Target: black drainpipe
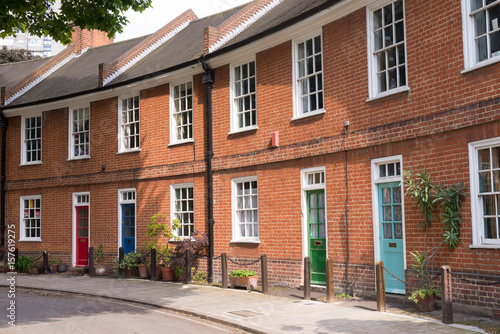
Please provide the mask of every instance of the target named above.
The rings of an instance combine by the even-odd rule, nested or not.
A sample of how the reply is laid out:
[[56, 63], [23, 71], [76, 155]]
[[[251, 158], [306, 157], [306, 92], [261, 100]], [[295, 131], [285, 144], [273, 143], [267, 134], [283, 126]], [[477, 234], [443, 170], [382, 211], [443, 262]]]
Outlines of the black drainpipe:
[[202, 77], [202, 83], [206, 85], [206, 114], [207, 118], [206, 122], [207, 142], [207, 189], [208, 223], [209, 255], [208, 253], [208, 281], [209, 283], [213, 282], [214, 275], [213, 270], [214, 244], [214, 222], [215, 224], [213, 213], [213, 173], [212, 166], [213, 152], [212, 109], [212, 92], [214, 80], [214, 73], [207, 64], [204, 57], [200, 57], [200, 62], [205, 72]]
[[1, 246], [5, 246], [5, 239], [6, 217], [6, 200], [5, 196], [6, 170], [6, 146], [8, 122], [7, 118], [3, 114], [3, 112], [0, 112], [0, 128], [2, 129], [1, 166], [0, 197], [1, 195], [0, 212], [0, 238]]

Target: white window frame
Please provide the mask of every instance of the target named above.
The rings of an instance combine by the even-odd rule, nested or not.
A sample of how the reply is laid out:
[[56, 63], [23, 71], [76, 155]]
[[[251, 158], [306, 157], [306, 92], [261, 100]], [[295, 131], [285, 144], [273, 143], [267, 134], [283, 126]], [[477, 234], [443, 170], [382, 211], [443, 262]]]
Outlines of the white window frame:
[[[314, 167], [301, 170], [300, 179], [301, 177], [301, 196], [302, 218], [302, 238], [303, 254], [303, 258], [309, 256], [309, 251], [308, 246], [309, 242], [308, 233], [307, 195], [307, 191], [318, 190], [324, 190], [325, 210], [325, 225], [326, 253], [327, 258], [329, 250], [328, 243], [328, 205], [326, 183], [326, 166], [320, 166], [318, 167]], [[309, 184], [308, 179], [308, 175], [322, 172], [323, 176], [323, 182], [311, 184]]]
[[[483, 212], [483, 204], [482, 199], [479, 193], [479, 179], [478, 156], [478, 150], [499, 146], [500, 146], [500, 137], [493, 138], [472, 142], [468, 144], [470, 180], [471, 214], [472, 238], [472, 243], [469, 248], [500, 248], [500, 239], [497, 240], [493, 239], [485, 239]], [[500, 192], [493, 192], [496, 193], [500, 193]]]
[[[171, 218], [170, 220], [173, 224], [173, 222], [176, 217], [175, 203], [177, 199], [175, 193], [176, 189], [183, 189], [192, 188], [193, 194], [193, 212], [192, 210], [193, 216], [193, 223], [192, 221], [193, 231], [190, 233], [194, 232], [195, 228], [195, 210], [194, 187], [194, 183], [183, 183], [181, 184], [175, 184], [171, 185]], [[186, 236], [184, 235], [180, 235], [179, 230], [175, 230], [174, 235], [177, 237], [174, 239], [178, 240], [179, 238], [182, 240], [190, 237], [190, 235]], [[182, 219], [178, 219], [181, 223], [180, 229], [182, 229], [183, 228]], [[188, 208], [188, 214], [190, 210]]]
[[[293, 40], [292, 53], [293, 71], [292, 69], [294, 104], [294, 114], [292, 120], [304, 118], [325, 113], [325, 97], [324, 74], [324, 41], [321, 28], [311, 33], [310, 32], [305, 36], [299, 37]], [[302, 91], [299, 82], [299, 66], [298, 64], [299, 60], [298, 49], [300, 44], [309, 40], [310, 40], [320, 36], [321, 44], [321, 71], [317, 71], [314, 75], [318, 75], [321, 74], [322, 96], [322, 101], [323, 107], [313, 111], [303, 112], [301, 96]], [[321, 90], [316, 90], [317, 92]]]
[[[20, 232], [19, 241], [42, 241], [41, 237], [42, 233], [41, 234], [42, 228], [42, 210], [41, 195], [33, 195], [29, 196], [20, 196]], [[25, 200], [35, 200], [33, 201], [40, 200], [40, 207], [39, 209], [40, 213], [39, 218], [36, 217], [36, 211], [35, 212], [35, 219], [40, 219], [39, 220], [39, 227], [34, 227], [40, 230], [40, 237], [26, 237], [26, 225], [24, 213], [25, 208], [24, 203]], [[37, 207], [32, 208], [36, 210], [36, 208]], [[36, 201], [35, 204], [36, 206]]]
[[[491, 54], [488, 59], [478, 62], [476, 58], [475, 27], [474, 20], [472, 13], [476, 13], [482, 11], [482, 9], [471, 12], [471, 5], [470, 0], [461, 0], [462, 4], [462, 12], [463, 34], [464, 62], [464, 70], [461, 72], [464, 73], [496, 63], [500, 61], [500, 54], [496, 56], [491, 57]], [[500, 3], [497, 3], [486, 6], [486, 8], [497, 5]], [[500, 22], [498, 22], [499, 26], [500, 28]]]
[[[401, 182], [401, 196], [402, 216], [403, 250], [404, 269], [407, 269], [406, 252], [406, 247], [405, 214], [404, 192], [403, 175], [403, 159], [402, 155], [397, 155], [393, 156], [374, 159], [371, 160], [372, 201], [374, 246], [374, 263], [380, 260], [380, 250], [379, 207], [378, 184], [384, 183]], [[392, 163], [400, 163], [400, 175], [387, 176], [383, 177], [380, 174], [379, 165], [386, 165]]]
[[[403, 16], [404, 34], [405, 60], [405, 70], [406, 76], [405, 85], [401, 85], [395, 88], [391, 89], [387, 87], [387, 90], [383, 92], [378, 93], [377, 66], [377, 58], [375, 54], [375, 40], [373, 31], [374, 23], [374, 12], [379, 9], [387, 5], [395, 2], [395, 0], [382, 0], [374, 3], [367, 7], [366, 18], [367, 16], [367, 40], [368, 62], [368, 75], [369, 97], [366, 102], [407, 91], [410, 89], [408, 82], [408, 66], [407, 57], [408, 49], [406, 33], [406, 7], [405, 0], [403, 0]], [[396, 68], [400, 68], [396, 64]]]
[[[257, 117], [257, 105], [256, 107], [257, 99], [257, 64], [255, 58], [247, 59], [230, 65], [230, 88], [231, 96], [230, 94], [231, 104], [231, 128], [230, 133], [236, 133], [254, 130], [258, 128]], [[236, 69], [244, 65], [248, 65], [253, 62], [255, 71], [254, 69], [255, 91], [250, 93], [250, 86], [249, 89], [249, 93], [236, 96], [236, 75], [235, 73]], [[238, 116], [239, 112], [238, 104], [238, 100], [244, 95], [250, 96], [255, 95], [255, 124], [247, 126], [239, 127], [239, 120]], [[250, 75], [246, 78], [251, 78]]]
[[[178, 80], [170, 84], [170, 142], [169, 146], [181, 144], [186, 143], [194, 142], [194, 83], [191, 76], [182, 80]], [[178, 139], [177, 136], [177, 132], [176, 115], [180, 113], [188, 111], [189, 109], [177, 111], [175, 107], [175, 88], [182, 85], [186, 85], [190, 83], [191, 85], [191, 99], [192, 104], [191, 113], [192, 117], [191, 122], [191, 130], [192, 138]]]
[[[136, 205], [137, 197], [137, 193], [136, 188], [125, 188], [118, 190], [118, 245], [118, 249], [123, 246], [122, 243], [122, 218], [123, 220], [122, 204], [134, 204], [136, 224], [135, 231], [135, 242], [134, 249], [137, 249], [137, 203]], [[123, 199], [123, 193], [134, 193], [133, 199]]]
[[[139, 93], [135, 94], [131, 94], [127, 96], [123, 96], [118, 98], [118, 154], [123, 153], [136, 152], [141, 151], [141, 138], [140, 134], [141, 126], [140, 118], [141, 110], [140, 112], [141, 106], [141, 101], [140, 94]], [[125, 125], [129, 124], [132, 122], [123, 123], [122, 113], [124, 112], [123, 107], [123, 101], [130, 99], [135, 100], [133, 99], [138, 98], [139, 102], [139, 120], [133, 122], [139, 124], [139, 133], [134, 135], [139, 135], [139, 143], [137, 147], [131, 148], [127, 148], [125, 144], [125, 140], [126, 136], [125, 131]], [[127, 106], [127, 110], [129, 110], [128, 105]], [[132, 109], [136, 109], [135, 107]]]
[[232, 192], [231, 190], [232, 200], [232, 243], [260, 243], [259, 237], [261, 232], [260, 219], [258, 218], [258, 236], [246, 237], [241, 237], [240, 233], [240, 229], [239, 222], [237, 216], [237, 184], [247, 182], [257, 182], [257, 213], [259, 218], [259, 186], [258, 176], [254, 176], [250, 176], [231, 179], [231, 184]]
[[[69, 135], [68, 156], [69, 156], [68, 160], [90, 159], [90, 106], [83, 107], [69, 108]], [[83, 129], [86, 131], [78, 131], [78, 133], [83, 133], [88, 132], [88, 142], [86, 143], [88, 146], [87, 154], [75, 155], [75, 138], [73, 128], [73, 123], [75, 122], [74, 115], [75, 111], [79, 112], [81, 110], [85, 111], [86, 108], [88, 111], [88, 129]], [[77, 121], [83, 121], [85, 125], [85, 118], [83, 120], [79, 119]]]
[[[42, 151], [43, 144], [42, 140], [43, 136], [43, 119], [42, 114], [34, 114], [32, 115], [27, 115], [22, 117], [21, 132], [21, 165], [27, 165], [42, 164], [42, 155], [43, 149]], [[33, 161], [27, 161], [27, 156], [26, 158], [27, 150], [26, 143], [27, 143], [25, 135], [26, 129], [25, 125], [26, 119], [36, 118], [40, 116], [40, 138], [37, 137], [37, 139], [30, 138], [30, 140], [40, 140], [40, 159]]]

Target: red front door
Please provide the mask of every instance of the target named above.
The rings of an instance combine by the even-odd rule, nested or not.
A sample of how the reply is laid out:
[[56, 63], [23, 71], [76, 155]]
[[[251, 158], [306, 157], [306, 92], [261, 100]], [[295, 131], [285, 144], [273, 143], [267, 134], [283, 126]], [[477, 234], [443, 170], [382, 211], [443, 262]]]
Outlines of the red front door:
[[89, 220], [88, 218], [89, 208], [88, 206], [80, 206], [76, 208], [76, 266], [85, 266], [87, 265], [89, 242], [88, 238]]

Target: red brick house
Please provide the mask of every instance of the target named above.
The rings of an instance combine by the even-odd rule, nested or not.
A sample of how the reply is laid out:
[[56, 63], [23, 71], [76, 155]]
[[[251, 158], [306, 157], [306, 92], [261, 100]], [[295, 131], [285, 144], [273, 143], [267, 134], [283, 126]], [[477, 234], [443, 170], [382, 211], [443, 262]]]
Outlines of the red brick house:
[[[371, 293], [375, 290], [374, 263], [382, 259], [393, 273], [410, 282], [414, 276], [410, 252], [423, 250], [424, 236], [418, 225], [422, 215], [401, 184], [403, 170], [427, 170], [437, 183], [465, 182], [468, 195], [462, 206], [461, 244], [455, 251], [440, 250], [432, 266], [450, 265], [455, 274], [453, 282], [454, 301], [490, 312], [500, 309], [500, 287], [469, 284], [458, 278], [490, 284], [500, 279], [500, 0], [424, 1], [257, 0], [249, 4], [199, 20], [192, 11], [185, 12], [156, 33], [129, 41], [91, 47], [84, 38], [55, 58], [0, 66], [3, 167], [2, 226], [15, 225], [16, 245], [21, 252], [49, 251], [55, 258], [75, 266], [86, 265], [86, 247], [103, 244], [110, 264], [121, 246], [129, 250], [142, 247], [149, 217], [158, 211], [181, 220], [180, 238], [196, 229], [213, 234], [213, 256], [223, 253], [241, 262], [267, 255], [271, 282], [295, 286], [302, 284], [303, 257], [313, 257], [313, 283], [325, 282], [319, 266], [326, 257], [335, 259], [335, 285], [354, 293]], [[413, 288], [388, 277], [387, 291], [402, 294]], [[432, 243], [439, 243], [442, 232], [437, 218], [431, 230]], [[216, 260], [207, 270], [220, 280], [220, 266]]]

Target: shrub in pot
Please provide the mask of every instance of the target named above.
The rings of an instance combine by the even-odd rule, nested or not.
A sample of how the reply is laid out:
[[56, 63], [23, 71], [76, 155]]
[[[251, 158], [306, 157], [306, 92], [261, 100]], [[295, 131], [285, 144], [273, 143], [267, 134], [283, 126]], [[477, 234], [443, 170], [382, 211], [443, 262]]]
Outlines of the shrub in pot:
[[133, 277], [135, 276], [135, 272], [138, 268], [138, 264], [143, 260], [140, 259], [144, 256], [142, 254], [136, 251], [132, 251], [124, 256], [122, 262], [118, 263], [117, 266], [118, 269], [124, 269], [127, 277]]
[[254, 271], [248, 270], [235, 270], [231, 272], [230, 277], [230, 283], [232, 287], [244, 287], [248, 290], [254, 290], [257, 286], [258, 277], [256, 273]]
[[190, 250], [193, 257], [193, 263], [195, 262], [197, 257], [206, 256], [208, 243], [208, 238], [206, 234], [201, 234], [199, 230], [195, 230], [189, 237], [182, 240], [180, 242], [173, 250], [171, 256], [171, 264], [174, 268], [177, 277], [179, 278], [184, 271], [185, 273], [186, 263], [187, 251]]
[[[178, 238], [174, 236], [174, 232], [180, 227], [180, 221], [175, 218], [171, 225], [167, 221], [163, 222], [167, 217], [165, 214], [157, 213], [150, 218], [150, 222], [148, 224], [146, 234], [152, 239], [146, 245], [146, 250], [155, 249], [157, 252], [157, 263], [151, 265], [156, 265], [156, 271], [157, 279], [160, 279], [160, 275], [164, 276], [163, 280], [173, 280], [173, 269], [169, 268], [171, 261], [171, 248], [169, 248], [169, 241]], [[162, 267], [163, 264], [166, 267]]]
[[96, 248], [94, 255], [94, 260], [96, 265], [95, 268], [95, 274], [98, 276], [103, 276], [105, 273], [105, 267], [104, 267], [101, 265], [104, 259], [104, 251], [103, 244], [100, 244], [98, 248]]
[[33, 269], [35, 267], [33, 258], [29, 256], [25, 255], [20, 255], [17, 262], [17, 269], [19, 272], [23, 272], [27, 273], [29, 269]]

